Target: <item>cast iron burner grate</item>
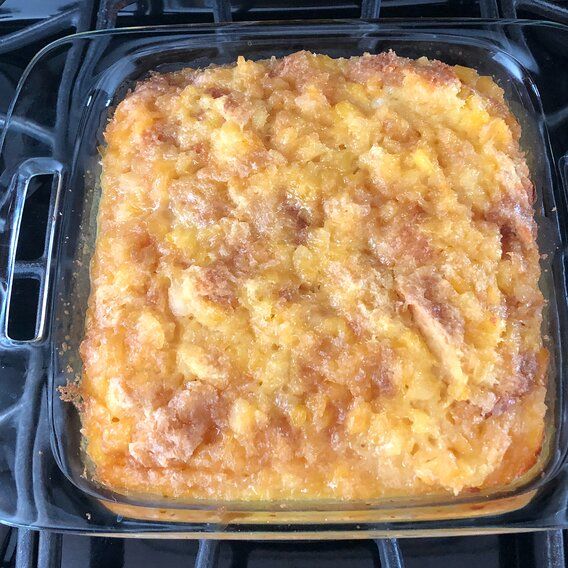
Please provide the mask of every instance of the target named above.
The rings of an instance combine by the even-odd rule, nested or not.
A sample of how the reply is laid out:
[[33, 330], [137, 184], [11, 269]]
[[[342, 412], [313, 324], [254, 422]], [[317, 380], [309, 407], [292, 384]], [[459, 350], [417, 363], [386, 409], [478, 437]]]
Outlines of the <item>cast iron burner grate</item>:
[[171, 568], [193, 566], [197, 568], [283, 568], [291, 566], [295, 568], [344, 568], [437, 568], [444, 564], [466, 568], [565, 568], [564, 544], [561, 531], [430, 539], [377, 540], [304, 542], [267, 542], [162, 540], [152, 539], [141, 540], [63, 535], [5, 528], [3, 537], [0, 529], [0, 566], [14, 568], [99, 568], [140, 568], [160, 566]]
[[[491, 566], [560, 568], [565, 566], [565, 545], [562, 531], [429, 539], [360, 541], [293, 542], [172, 541], [151, 539], [143, 540], [77, 536], [0, 527], [0, 566], [17, 568], [104, 567], [155, 566], [161, 564], [169, 568], [192, 565], [196, 568], [282, 566], [315, 566], [321, 568], [343, 566], [395, 568], [405, 566], [436, 567], [445, 562], [463, 567]], [[313, 0], [125, 0], [80, 0], [70, 3], [63, 0], [46, 0], [42, 2], [0, 0], [0, 127], [3, 123], [18, 80], [26, 65], [37, 51], [52, 40], [74, 32], [136, 25], [261, 20], [344, 18], [436, 17], [533, 18], [568, 23], [568, 2], [546, 0]], [[23, 220], [17, 261], [23, 281], [41, 259], [39, 219], [46, 219], [50, 205], [50, 193], [40, 185], [29, 190], [26, 207], [33, 207], [33, 214]], [[16, 281], [13, 301], [33, 309], [20, 310], [10, 323], [12, 336], [22, 338], [33, 337], [36, 325], [31, 287], [18, 286]], [[17, 127], [42, 143], [53, 144], [52, 134], [32, 123], [22, 122]]]

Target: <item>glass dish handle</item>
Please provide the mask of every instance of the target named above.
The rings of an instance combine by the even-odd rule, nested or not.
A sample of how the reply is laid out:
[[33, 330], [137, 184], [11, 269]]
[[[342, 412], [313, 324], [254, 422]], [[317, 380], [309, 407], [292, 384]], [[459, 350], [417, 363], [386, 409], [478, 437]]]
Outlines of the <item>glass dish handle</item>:
[[[51, 268], [51, 256], [57, 223], [55, 213], [58, 209], [62, 183], [63, 165], [53, 158], [35, 157], [26, 160], [17, 167], [4, 194], [0, 198], [0, 344], [35, 343], [42, 341], [45, 331], [45, 319]], [[42, 257], [33, 261], [20, 261], [16, 259], [19, 232], [27, 193], [32, 177], [52, 174], [54, 180], [51, 193], [45, 245]], [[40, 283], [36, 331], [32, 340], [18, 341], [9, 338], [8, 324], [10, 297], [14, 279], [17, 276], [39, 278]]]

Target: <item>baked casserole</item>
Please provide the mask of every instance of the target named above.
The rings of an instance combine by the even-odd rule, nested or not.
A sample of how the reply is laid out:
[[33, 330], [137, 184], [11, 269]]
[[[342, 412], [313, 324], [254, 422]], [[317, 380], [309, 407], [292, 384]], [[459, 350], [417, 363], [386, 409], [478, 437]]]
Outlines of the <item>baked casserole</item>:
[[180, 499], [253, 500], [330, 498], [351, 499], [467, 492], [506, 486], [535, 465], [543, 443], [547, 358], [541, 335], [543, 298], [538, 286], [540, 271], [533, 209], [534, 191], [519, 143], [520, 129], [493, 80], [466, 68], [425, 59], [409, 60], [392, 52], [341, 59], [301, 52], [282, 58], [253, 62], [240, 57], [235, 65], [153, 75], [139, 84], [118, 106], [105, 132], [97, 241], [91, 268], [91, 288], [82, 353], [84, 367], [78, 395], [91, 474], [99, 483], [121, 493], [155, 495]]

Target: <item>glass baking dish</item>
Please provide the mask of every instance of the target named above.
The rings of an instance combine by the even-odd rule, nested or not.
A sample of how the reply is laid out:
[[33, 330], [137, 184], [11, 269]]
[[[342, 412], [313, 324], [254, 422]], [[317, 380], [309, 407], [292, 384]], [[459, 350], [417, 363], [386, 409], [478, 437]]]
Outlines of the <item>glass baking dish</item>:
[[[565, 277], [566, 203], [562, 185], [568, 141], [562, 118], [568, 99], [568, 61], [555, 54], [568, 53], [568, 27], [543, 22], [466, 20], [422, 21], [395, 22], [350, 21], [265, 23], [138, 28], [83, 33], [54, 42], [37, 55], [22, 78], [0, 143], [4, 169], [0, 202], [0, 354], [1, 362], [0, 389], [0, 521], [21, 526], [94, 533], [227, 538], [351, 538], [515, 531], [566, 525], [567, 474], [565, 465], [568, 443], [565, 364], [563, 357], [568, 320]], [[548, 301], [543, 329], [551, 355], [546, 439], [539, 463], [513, 486], [457, 497], [445, 496], [360, 502], [314, 501], [237, 503], [159, 501], [112, 493], [88, 479], [82, 455], [79, 415], [73, 405], [61, 401], [57, 388], [81, 375], [78, 347], [82, 339], [86, 303], [89, 292], [89, 261], [95, 240], [102, 133], [113, 109], [135, 82], [153, 72], [231, 63], [240, 55], [255, 59], [281, 56], [303, 49], [338, 57], [394, 50], [401, 56], [437, 58], [447, 63], [468, 66], [496, 79], [523, 128], [522, 142], [537, 192], [536, 214], [543, 271], [541, 286]], [[15, 257], [21, 216], [30, 182], [35, 176], [52, 176], [50, 216], [43, 255], [36, 263], [20, 262]], [[19, 342], [7, 336], [7, 319], [12, 281], [28, 273], [39, 281], [39, 305], [35, 339]]]

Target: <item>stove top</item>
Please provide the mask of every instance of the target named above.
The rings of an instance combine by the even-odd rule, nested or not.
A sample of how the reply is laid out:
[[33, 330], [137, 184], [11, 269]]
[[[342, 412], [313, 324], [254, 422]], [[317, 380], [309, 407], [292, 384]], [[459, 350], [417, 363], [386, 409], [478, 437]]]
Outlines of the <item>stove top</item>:
[[[248, 542], [102, 538], [29, 531], [0, 526], [0, 566], [23, 568], [89, 567], [98, 568], [163, 566], [170, 568], [193, 566], [200, 567], [311, 567], [317, 564], [319, 568], [356, 567], [438, 567], [444, 564], [463, 567], [565, 567], [565, 539], [562, 531], [429, 539], [304, 542]], [[80, 31], [137, 25], [287, 19], [353, 18], [462, 17], [547, 19], [568, 24], [568, 2], [560, 0], [233, 0], [0, 0], [0, 125], [2, 125], [19, 78], [28, 63], [38, 50], [57, 38]], [[38, 179], [37, 186], [29, 191], [17, 255], [20, 260], [38, 258], [38, 245], [46, 230], [36, 219], [47, 218], [49, 194]], [[34, 336], [36, 306], [30, 301], [38, 292], [24, 285], [14, 288], [11, 312], [19, 315], [8, 323], [11, 338], [26, 339]], [[50, 135], [30, 122], [18, 126], [41, 141]]]
[[421, 539], [302, 542], [255, 542], [104, 538], [54, 534], [6, 528], [0, 530], [0, 566], [8, 568], [145, 568], [161, 566], [172, 568], [193, 566], [197, 568], [311, 568], [316, 565], [320, 568], [438, 568], [444, 564], [464, 568], [562, 568], [566, 565], [562, 531], [545, 531], [533, 533]]

